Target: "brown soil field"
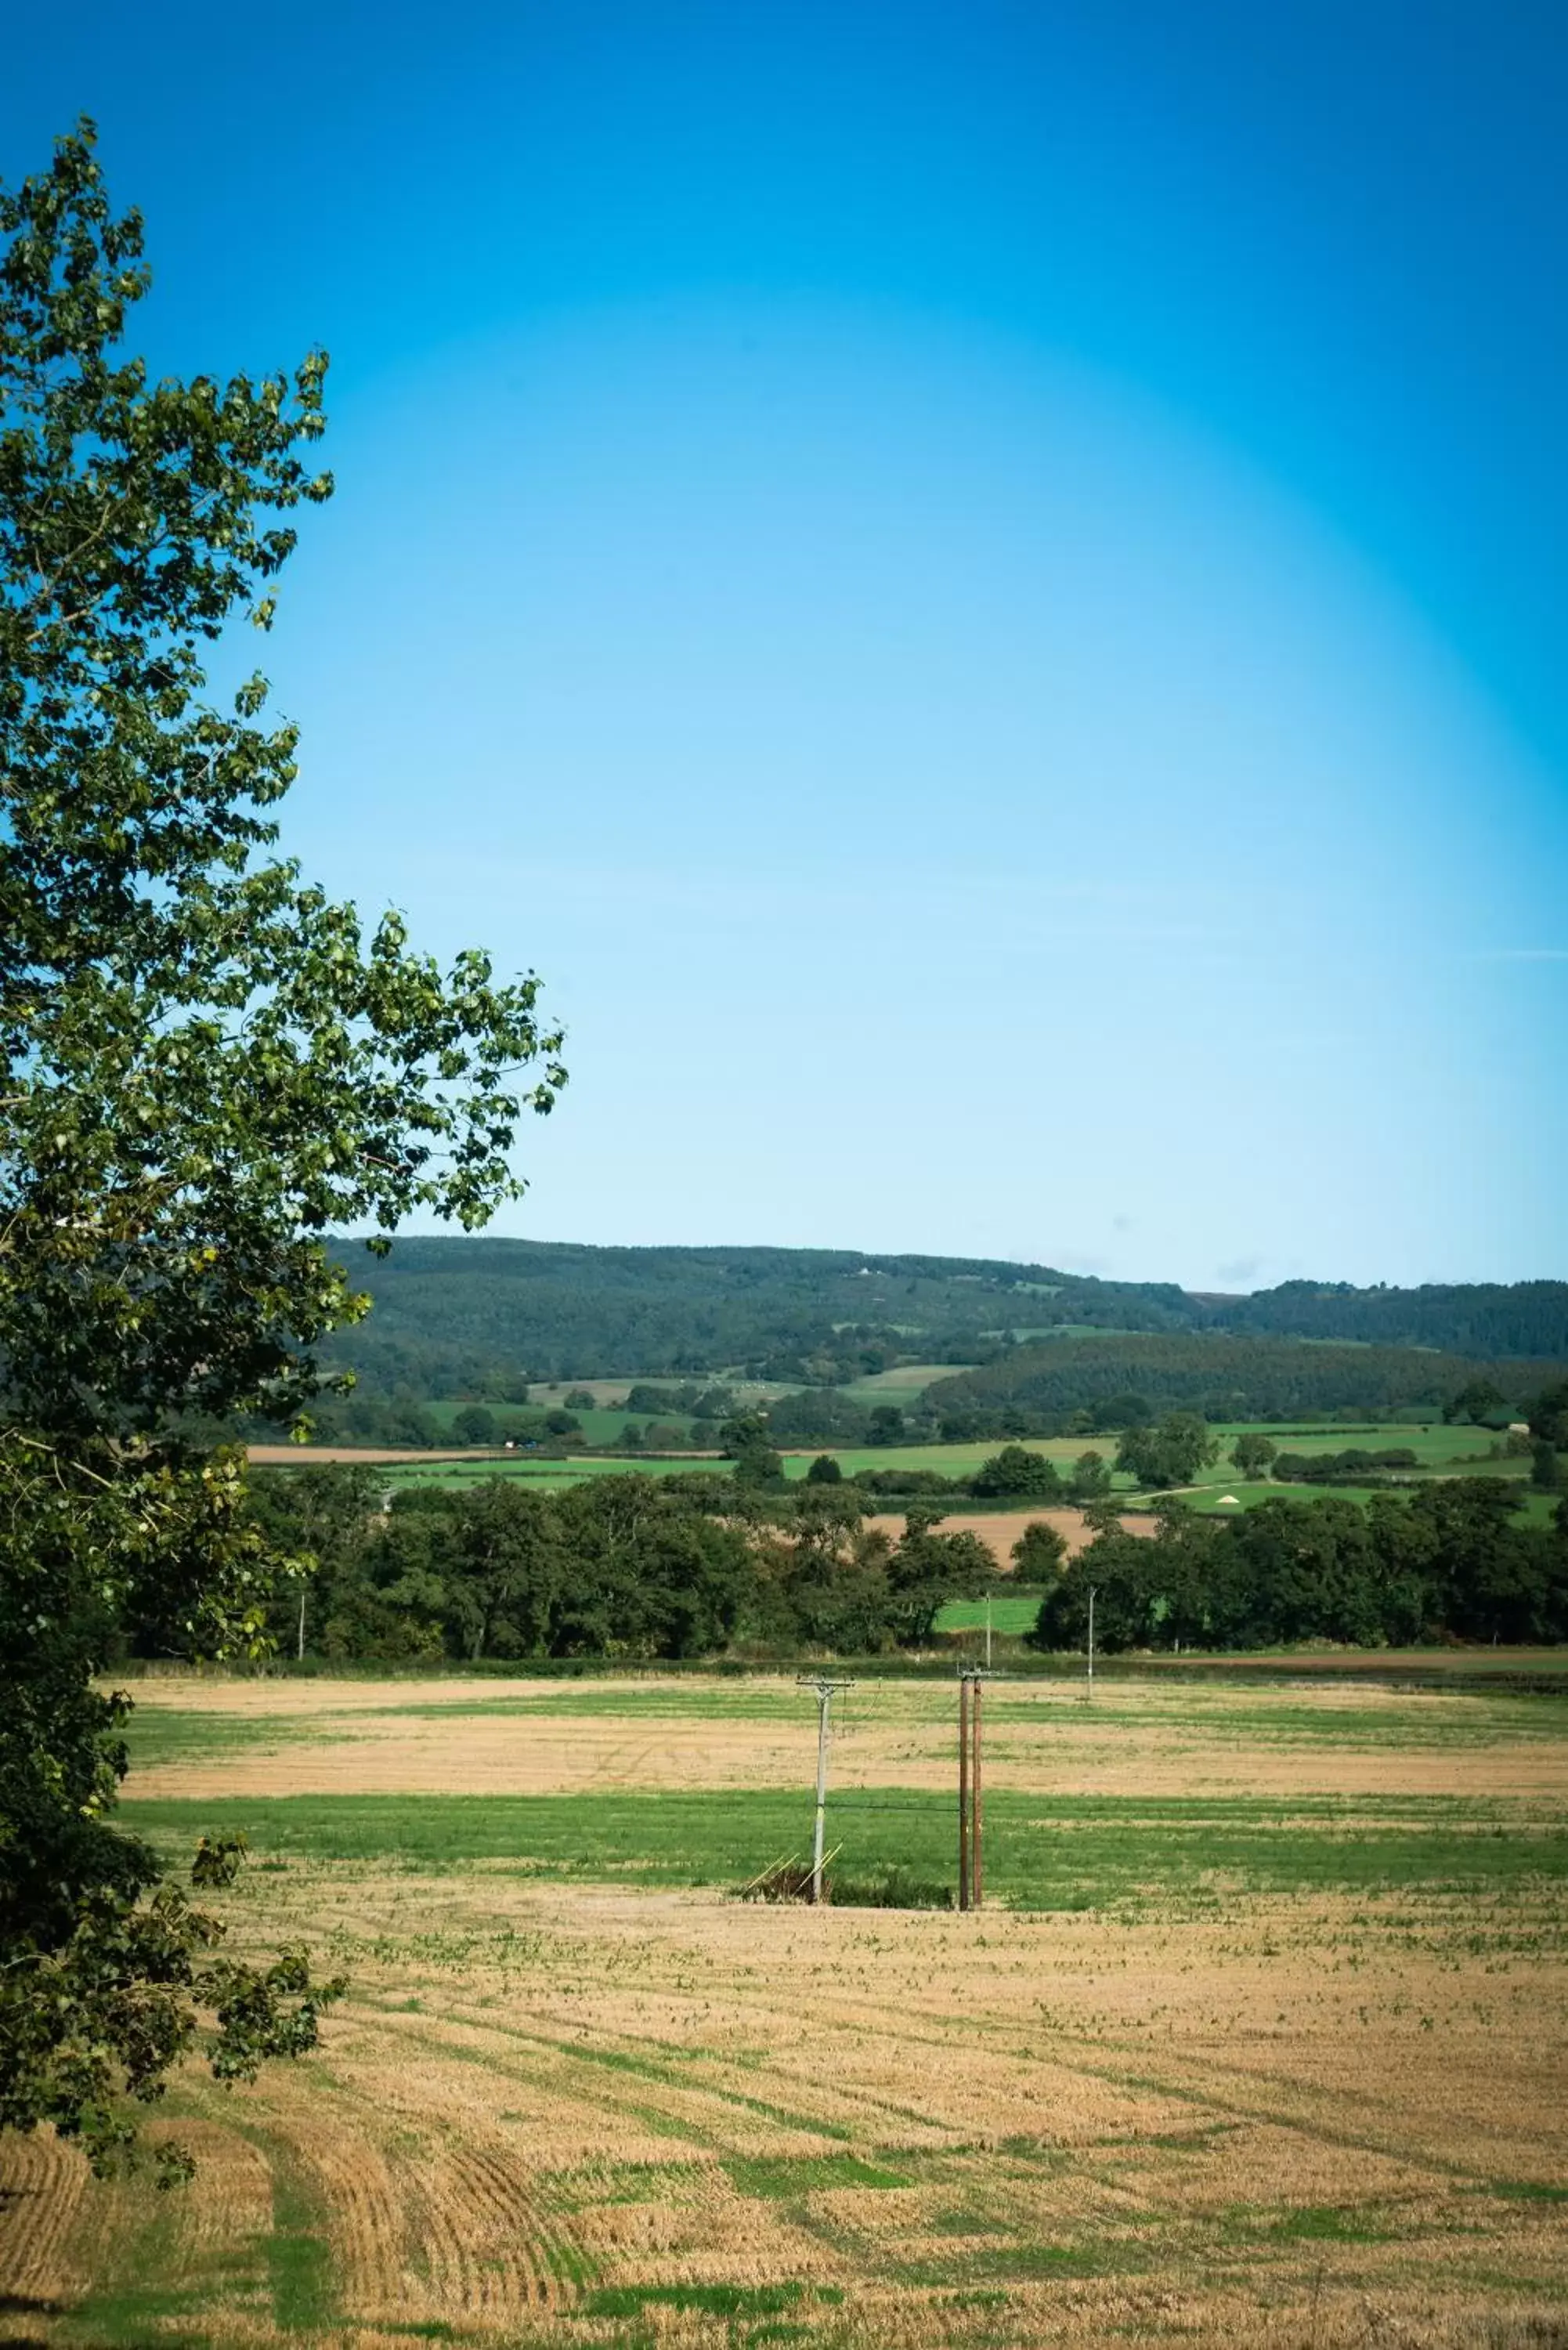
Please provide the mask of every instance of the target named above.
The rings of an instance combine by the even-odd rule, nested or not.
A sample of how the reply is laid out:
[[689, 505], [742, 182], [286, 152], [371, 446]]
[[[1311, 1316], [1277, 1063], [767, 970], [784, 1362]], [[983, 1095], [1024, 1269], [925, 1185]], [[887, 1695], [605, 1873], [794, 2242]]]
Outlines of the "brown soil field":
[[[1002, 1572], [1012, 1572], [1012, 1549], [1029, 1524], [1044, 1523], [1054, 1527], [1064, 1538], [1068, 1555], [1075, 1555], [1090, 1540], [1082, 1513], [1075, 1508], [1039, 1508], [992, 1513], [948, 1513], [941, 1518], [942, 1533], [973, 1532], [989, 1546]], [[1127, 1514], [1119, 1520], [1123, 1529], [1136, 1535], [1150, 1537], [1158, 1530], [1153, 1516]], [[903, 1532], [904, 1517], [900, 1514], [877, 1514], [868, 1522], [898, 1537]]]
[[[721, 1892], [535, 1878], [497, 1861], [424, 1867], [296, 1855], [251, 1868], [224, 1905], [241, 1953], [297, 1941], [351, 1982], [314, 2056], [226, 2091], [190, 2066], [148, 2126], [190, 2144], [202, 2167], [187, 2189], [94, 2184], [50, 2135], [0, 2140], [0, 2344], [70, 2350], [403, 2350], [430, 2339], [507, 2350], [1016, 2350], [1137, 2341], [1265, 2350], [1563, 2350], [1568, 2316], [1568, 1887], [1539, 1877], [1467, 1897], [1439, 1883], [1012, 1914], [812, 1909], [746, 1903]], [[529, 1788], [586, 1787], [572, 1754], [588, 1747], [609, 1788], [739, 1787], [765, 1766], [809, 1784], [815, 1716], [793, 1681], [575, 1683], [450, 1679], [416, 1683], [163, 1680], [140, 1691], [149, 1741], [223, 1734], [225, 1753], [133, 1771], [133, 1793], [288, 1791], [292, 1773], [331, 1758], [419, 1794], [449, 1794], [504, 1765], [492, 1732], [514, 1741]], [[1400, 1794], [1465, 1797], [1476, 1820], [1562, 1819], [1568, 1789], [1568, 1712], [1559, 1702], [1318, 1687], [1217, 1689], [1000, 1684], [988, 1696], [988, 1783], [1083, 1794], [1110, 1786], [1257, 1792], [1262, 1773], [1306, 1799], [1354, 1785], [1375, 1818]], [[952, 1758], [951, 1690], [910, 1682], [854, 1692], [834, 1782], [912, 1785]]]

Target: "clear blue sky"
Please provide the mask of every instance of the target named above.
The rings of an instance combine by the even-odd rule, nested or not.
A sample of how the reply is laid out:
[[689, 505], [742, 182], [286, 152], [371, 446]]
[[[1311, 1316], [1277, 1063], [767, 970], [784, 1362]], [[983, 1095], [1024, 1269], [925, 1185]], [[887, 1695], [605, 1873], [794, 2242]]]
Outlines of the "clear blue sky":
[[0, 171], [14, 181], [80, 109], [98, 116], [112, 190], [145, 211], [157, 286], [138, 324], [158, 364], [223, 370], [330, 348], [336, 502], [308, 526], [270, 652], [279, 701], [306, 729], [288, 843], [369, 913], [396, 901], [440, 950], [475, 941], [542, 974], [571, 1032], [572, 1087], [556, 1118], [524, 1137], [530, 1195], [504, 1229], [595, 1241], [761, 1241], [1022, 1256], [1127, 1275], [1249, 1287], [1301, 1273], [1366, 1280], [1568, 1274], [1568, 464], [1567, 15], [1544, 0], [1020, 0], [332, 7], [240, 11], [87, 0], [14, 25], [0, 99]]

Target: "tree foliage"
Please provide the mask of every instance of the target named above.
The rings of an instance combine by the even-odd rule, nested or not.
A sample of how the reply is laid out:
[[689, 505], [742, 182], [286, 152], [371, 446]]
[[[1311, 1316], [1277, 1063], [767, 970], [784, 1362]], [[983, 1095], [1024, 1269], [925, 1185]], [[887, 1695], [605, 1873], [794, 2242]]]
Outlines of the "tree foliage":
[[1199, 1468], [1210, 1464], [1218, 1456], [1219, 1445], [1199, 1414], [1173, 1410], [1153, 1425], [1128, 1429], [1121, 1439], [1116, 1465], [1132, 1475], [1138, 1484], [1152, 1488], [1168, 1488], [1191, 1484]]
[[137, 214], [113, 214], [85, 123], [39, 175], [0, 195], [0, 1358], [6, 1425], [0, 1457], [0, 2120], [24, 2127], [47, 2117], [106, 2162], [131, 2141], [119, 2097], [151, 2098], [202, 2024], [220, 2075], [309, 2042], [316, 2003], [296, 1957], [260, 1975], [203, 1960], [221, 1929], [166, 1884], [147, 1848], [110, 1825], [125, 1703], [92, 1688], [126, 1624], [153, 1648], [253, 1655], [263, 1643], [278, 1563], [240, 1497], [239, 1464], [193, 1440], [195, 1423], [249, 1410], [294, 1419], [322, 1385], [317, 1342], [364, 1309], [327, 1236], [349, 1222], [389, 1233], [415, 1208], [475, 1226], [516, 1187], [507, 1156], [523, 1107], [547, 1109], [564, 1080], [556, 1037], [538, 1024], [535, 980], [498, 984], [483, 954], [465, 951], [448, 971], [410, 950], [394, 912], [369, 928], [276, 853], [275, 810], [296, 773], [296, 731], [271, 717], [259, 672], [222, 698], [207, 686], [209, 650], [234, 621], [265, 631], [299, 510], [322, 504], [332, 484], [317, 464], [327, 358], [314, 352], [290, 375], [154, 380], [120, 343], [149, 284]]
[[1033, 1638], [1046, 1649], [1083, 1646], [1090, 1586], [1096, 1592], [1096, 1639], [1108, 1651], [1146, 1646], [1244, 1649], [1315, 1639], [1373, 1647], [1443, 1638], [1551, 1643], [1568, 1638], [1568, 1508], [1560, 1508], [1551, 1528], [1520, 1523], [1518, 1487], [1497, 1478], [1440, 1480], [1409, 1495], [1376, 1495], [1364, 1507], [1338, 1497], [1302, 1503], [1282, 1497], [1224, 1520], [1196, 1513], [1174, 1498], [1162, 1504], [1156, 1538], [1134, 1537], [1109, 1518], [1047, 1591]]

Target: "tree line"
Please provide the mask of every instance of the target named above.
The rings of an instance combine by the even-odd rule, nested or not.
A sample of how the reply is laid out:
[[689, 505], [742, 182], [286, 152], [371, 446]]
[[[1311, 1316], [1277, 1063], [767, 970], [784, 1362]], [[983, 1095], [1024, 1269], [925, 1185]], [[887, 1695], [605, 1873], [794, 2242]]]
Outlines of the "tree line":
[[[939, 1512], [910, 1508], [901, 1536], [867, 1523], [867, 1501], [852, 1485], [807, 1487], [773, 1497], [738, 1478], [616, 1476], [544, 1494], [499, 1477], [461, 1492], [426, 1486], [385, 1500], [374, 1471], [345, 1464], [256, 1473], [251, 1509], [270, 1547], [315, 1561], [308, 1581], [278, 1587], [270, 1603], [270, 1627], [280, 1648], [335, 1660], [416, 1661], [591, 1658], [675, 1660], [730, 1651], [791, 1654], [816, 1647], [866, 1652], [927, 1641], [947, 1600], [981, 1591], [994, 1573], [990, 1550], [969, 1532], [941, 1533]], [[130, 1617], [123, 1631], [133, 1653], [155, 1649], [167, 1627]]]
[[[279, 1585], [268, 1606], [279, 1648], [334, 1661], [762, 1659], [820, 1651], [858, 1656], [929, 1645], [942, 1606], [997, 1587], [991, 1551], [969, 1532], [944, 1532], [940, 1501], [908, 1505], [901, 1536], [868, 1522], [876, 1500], [846, 1481], [768, 1493], [738, 1479], [617, 1477], [544, 1494], [499, 1477], [462, 1492], [421, 1487], [386, 1502], [374, 1472], [343, 1464], [254, 1475], [251, 1507], [271, 1549], [315, 1560], [307, 1580]], [[1245, 1649], [1318, 1639], [1372, 1648], [1445, 1639], [1552, 1644], [1568, 1638], [1568, 1502], [1542, 1526], [1521, 1519], [1517, 1485], [1475, 1477], [1374, 1495], [1367, 1501], [1272, 1499], [1231, 1518], [1198, 1514], [1173, 1497], [1158, 1505], [1154, 1537], [1128, 1533], [1108, 1499], [1088, 1505], [1093, 1540], [1071, 1561], [1056, 1527], [1038, 1520], [1014, 1545], [1012, 1586], [1045, 1586], [1033, 1643], [1051, 1651], [1083, 1646], [1093, 1588], [1097, 1640], [1105, 1648]], [[125, 1619], [124, 1638], [137, 1654], [177, 1652], [178, 1626], [156, 1614]]]
[[1044, 1650], [1082, 1647], [1086, 1637], [1090, 1591], [1095, 1593], [1096, 1641], [1108, 1651], [1139, 1648], [1241, 1650], [1321, 1640], [1366, 1648], [1446, 1639], [1534, 1644], [1568, 1640], [1568, 1503], [1560, 1503], [1547, 1527], [1521, 1521], [1518, 1487], [1497, 1479], [1441, 1480], [1406, 1494], [1374, 1494], [1364, 1506], [1339, 1498], [1272, 1500], [1224, 1520], [1199, 1514], [1174, 1500], [1160, 1504], [1155, 1538], [1136, 1537], [1105, 1518], [1091, 1543], [1066, 1565], [1044, 1598], [1032, 1640]]

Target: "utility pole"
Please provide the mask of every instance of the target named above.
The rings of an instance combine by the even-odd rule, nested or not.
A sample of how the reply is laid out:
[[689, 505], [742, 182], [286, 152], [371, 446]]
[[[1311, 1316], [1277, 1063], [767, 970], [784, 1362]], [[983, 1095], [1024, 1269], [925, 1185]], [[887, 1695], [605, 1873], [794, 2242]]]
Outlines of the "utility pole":
[[959, 1724], [959, 1907], [961, 1911], [981, 1907], [983, 1897], [983, 1839], [982, 1687], [988, 1669], [976, 1666], [961, 1666], [959, 1672], [960, 1703]]
[[797, 1675], [797, 1685], [813, 1688], [818, 1702], [818, 1738], [811, 1902], [815, 1906], [821, 1904], [831, 1701], [835, 1693], [854, 1688], [854, 1680]]
[[306, 1649], [306, 1584], [303, 1576], [300, 1585], [296, 1654], [298, 1661], [304, 1659]]
[[985, 1596], [985, 1666], [987, 1670], [991, 1670], [992, 1660], [992, 1596], [988, 1591]]
[[972, 1842], [971, 1870], [971, 1902], [976, 1910], [982, 1906], [983, 1893], [982, 1701], [983, 1684], [978, 1675], [973, 1685], [971, 1715], [972, 1755], [971, 1776], [971, 1822]]
[[1088, 1596], [1088, 1619], [1086, 1698], [1092, 1700], [1094, 1690], [1095, 1626], [1095, 1605], [1097, 1586], [1090, 1586]]
[[970, 1800], [970, 1674], [961, 1667], [959, 1681], [959, 1882], [958, 1905], [961, 1912], [970, 1908], [970, 1873], [971, 1812]]

